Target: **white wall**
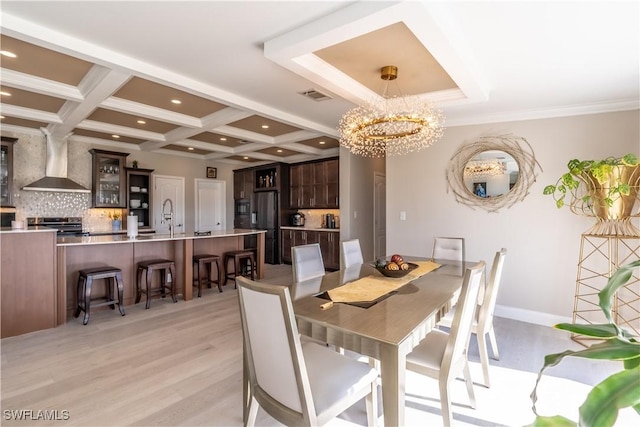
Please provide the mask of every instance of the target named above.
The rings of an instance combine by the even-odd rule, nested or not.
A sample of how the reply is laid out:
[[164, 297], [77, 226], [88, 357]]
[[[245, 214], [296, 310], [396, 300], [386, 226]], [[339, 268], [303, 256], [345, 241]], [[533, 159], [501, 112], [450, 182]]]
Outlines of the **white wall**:
[[[558, 210], [550, 196], [542, 196], [544, 186], [555, 183], [558, 177], [565, 172], [567, 162], [573, 158], [600, 158], [640, 152], [639, 111], [616, 113], [447, 128], [444, 137], [430, 148], [415, 154], [387, 159], [387, 253], [425, 256], [430, 255], [433, 236], [461, 236], [466, 238], [467, 260], [485, 260], [490, 264], [496, 251], [503, 247], [508, 249], [501, 289], [498, 298], [497, 314], [548, 325], [572, 317], [581, 234], [589, 229], [595, 219], [573, 215], [568, 209]], [[447, 191], [445, 172], [451, 157], [460, 146], [473, 142], [480, 136], [505, 134], [512, 133], [528, 140], [543, 170], [524, 201], [497, 213], [490, 213], [457, 203], [452, 193]], [[401, 211], [407, 211], [407, 221], [399, 221]]]

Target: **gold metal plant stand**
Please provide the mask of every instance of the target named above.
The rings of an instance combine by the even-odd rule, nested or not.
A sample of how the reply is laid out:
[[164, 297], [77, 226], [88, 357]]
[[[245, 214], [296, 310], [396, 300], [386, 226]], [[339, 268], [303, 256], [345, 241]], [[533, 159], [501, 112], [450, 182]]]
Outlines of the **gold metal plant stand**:
[[[640, 258], [640, 236], [609, 235], [582, 233], [576, 285], [573, 318], [573, 323], [582, 323], [593, 324], [608, 323], [599, 306], [598, 293], [602, 290], [613, 273], [621, 266]], [[612, 305], [612, 311], [616, 324], [625, 329], [636, 336], [640, 336], [640, 277], [636, 272], [630, 279], [625, 287], [618, 291]], [[586, 341], [597, 339], [572, 334], [571, 339], [587, 347]]]

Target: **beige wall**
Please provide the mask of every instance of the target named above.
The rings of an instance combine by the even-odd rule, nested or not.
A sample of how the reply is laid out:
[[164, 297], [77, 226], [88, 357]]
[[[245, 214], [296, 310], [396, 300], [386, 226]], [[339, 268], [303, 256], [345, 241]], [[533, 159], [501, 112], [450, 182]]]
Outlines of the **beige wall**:
[[[639, 111], [615, 113], [448, 128], [442, 140], [425, 150], [409, 156], [389, 158], [387, 162], [387, 252], [411, 255], [430, 255], [433, 236], [463, 236], [466, 240], [467, 259], [472, 260], [485, 260], [490, 264], [496, 251], [503, 247], [508, 249], [501, 290], [498, 299], [498, 314], [542, 324], [551, 324], [572, 316], [581, 234], [589, 229], [595, 220], [574, 215], [567, 210], [557, 210], [551, 197], [542, 195], [543, 187], [554, 182], [565, 171], [566, 163], [573, 158], [599, 158], [640, 152]], [[452, 193], [447, 191], [445, 172], [450, 158], [461, 145], [470, 143], [480, 136], [505, 134], [511, 133], [528, 139], [543, 170], [525, 200], [497, 213], [490, 213], [457, 203]], [[407, 211], [407, 221], [399, 221], [401, 211]]]
[[340, 153], [340, 214], [341, 240], [359, 238], [364, 260], [370, 260], [374, 258], [373, 237], [374, 224], [373, 211], [374, 172], [385, 173], [385, 159], [371, 159], [353, 155], [345, 148], [341, 148]]

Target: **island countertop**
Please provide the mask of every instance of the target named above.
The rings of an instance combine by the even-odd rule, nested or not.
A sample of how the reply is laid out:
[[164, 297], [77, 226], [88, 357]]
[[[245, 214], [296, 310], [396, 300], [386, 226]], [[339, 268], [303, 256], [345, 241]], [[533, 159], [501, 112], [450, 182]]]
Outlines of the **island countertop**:
[[174, 241], [200, 239], [221, 238], [266, 233], [266, 230], [243, 229], [230, 229], [228, 230], [219, 230], [211, 231], [211, 234], [181, 233], [177, 233], [172, 237], [168, 234], [141, 234], [134, 238], [130, 238], [125, 235], [76, 236], [70, 237], [58, 237], [57, 242], [57, 246], [95, 245], [104, 244], [139, 243], [147, 242]]

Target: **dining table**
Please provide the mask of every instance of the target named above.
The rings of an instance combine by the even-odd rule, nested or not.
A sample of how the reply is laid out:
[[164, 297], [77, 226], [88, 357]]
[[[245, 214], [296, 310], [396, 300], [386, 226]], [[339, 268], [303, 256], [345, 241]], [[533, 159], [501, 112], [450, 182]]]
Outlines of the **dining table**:
[[300, 333], [323, 342], [378, 360], [380, 364], [381, 386], [384, 426], [404, 426], [406, 362], [406, 357], [435, 326], [438, 322], [454, 305], [462, 285], [465, 269], [477, 263], [421, 258], [407, 258], [409, 262], [433, 261], [438, 265], [431, 271], [418, 277], [408, 276], [407, 283], [367, 304], [334, 302], [327, 296], [342, 286], [367, 280], [380, 283], [397, 281], [399, 279], [387, 278], [370, 263], [359, 264], [315, 278], [292, 284], [291, 290], [294, 312]]

